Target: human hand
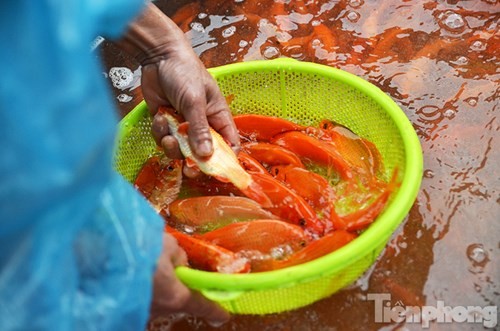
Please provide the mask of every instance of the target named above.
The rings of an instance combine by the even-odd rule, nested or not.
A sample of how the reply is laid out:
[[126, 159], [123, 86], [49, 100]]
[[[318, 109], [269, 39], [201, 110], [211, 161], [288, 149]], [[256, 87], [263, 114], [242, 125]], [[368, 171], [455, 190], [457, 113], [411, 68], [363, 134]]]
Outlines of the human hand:
[[189, 289], [176, 277], [174, 267], [181, 265], [186, 265], [187, 259], [185, 252], [178, 246], [176, 239], [165, 232], [163, 244], [163, 251], [158, 262], [158, 266], [154, 278], [153, 295], [150, 313], [150, 320], [160, 317], [165, 317], [172, 314], [183, 313], [202, 318], [208, 323], [215, 326], [220, 325], [226, 322], [230, 319], [230, 315], [217, 304], [205, 298], [199, 293]]
[[225, 99], [212, 76], [208, 72], [193, 50], [189, 41], [180, 28], [153, 4], [149, 3], [143, 12], [130, 26], [126, 34], [117, 44], [123, 49], [136, 58], [142, 64], [142, 89], [144, 98], [154, 118], [152, 129], [156, 141], [165, 151], [166, 155], [172, 158], [182, 158], [177, 141], [174, 137], [169, 135], [168, 127], [165, 119], [155, 116], [160, 105], [171, 105], [189, 122], [188, 137], [190, 145], [194, 153], [201, 157], [211, 156], [213, 149], [212, 140], [209, 130], [209, 126], [221, 134], [234, 151], [238, 152], [240, 147], [239, 136], [228, 106]]
[[[164, 50], [163, 54], [170, 54], [165, 58], [161, 58], [152, 63], [145, 64], [142, 68], [142, 86], [144, 98], [153, 115], [161, 105], [171, 105], [180, 112], [189, 124], [188, 137], [193, 152], [199, 156], [210, 156], [213, 151], [209, 126], [221, 134], [237, 154], [240, 145], [238, 133], [228, 106], [215, 81], [198, 58], [190, 45], [175, 44], [175, 49]], [[182, 158], [177, 141], [174, 137], [169, 135], [167, 120], [161, 116], [154, 116], [152, 129], [157, 144], [165, 150], [166, 155], [172, 158]]]

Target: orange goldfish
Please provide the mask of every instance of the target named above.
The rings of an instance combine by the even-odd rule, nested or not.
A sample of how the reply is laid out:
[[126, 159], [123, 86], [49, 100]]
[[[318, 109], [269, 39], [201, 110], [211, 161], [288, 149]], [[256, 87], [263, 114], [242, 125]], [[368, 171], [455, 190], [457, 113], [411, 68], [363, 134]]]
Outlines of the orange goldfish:
[[235, 154], [231, 148], [217, 132], [210, 127], [210, 131], [213, 143], [213, 154], [207, 158], [202, 158], [197, 156], [193, 153], [189, 144], [187, 134], [189, 123], [185, 122], [180, 123], [178, 120], [167, 107], [161, 107], [159, 112], [167, 119], [170, 133], [178, 140], [179, 146], [188, 166], [197, 166], [202, 172], [223, 182], [230, 182], [240, 190], [248, 197], [265, 206], [271, 205], [271, 201], [254, 180], [250, 174], [246, 172], [240, 164]]

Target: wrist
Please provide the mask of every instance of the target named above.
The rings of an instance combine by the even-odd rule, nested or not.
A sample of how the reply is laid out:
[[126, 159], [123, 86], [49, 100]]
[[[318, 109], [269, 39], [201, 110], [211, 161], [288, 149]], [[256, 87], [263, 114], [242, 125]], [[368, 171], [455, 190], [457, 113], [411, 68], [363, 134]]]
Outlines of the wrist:
[[168, 57], [177, 48], [182, 47], [187, 41], [183, 33], [173, 21], [171, 20], [153, 4], [149, 3], [143, 12], [129, 27], [125, 35], [117, 44], [123, 49], [137, 60], [141, 65], [145, 65], [157, 62]]

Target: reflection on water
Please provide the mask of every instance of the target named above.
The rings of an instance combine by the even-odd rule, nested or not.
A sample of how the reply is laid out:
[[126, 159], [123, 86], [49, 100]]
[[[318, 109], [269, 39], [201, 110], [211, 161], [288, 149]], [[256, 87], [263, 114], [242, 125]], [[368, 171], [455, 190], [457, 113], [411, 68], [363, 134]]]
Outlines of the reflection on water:
[[[376, 324], [374, 304], [366, 299], [369, 293], [390, 293], [392, 306], [399, 302], [408, 306], [436, 305], [439, 300], [450, 306], [499, 305], [499, 253], [500, 214], [499, 129], [498, 115], [499, 93], [499, 42], [498, 23], [500, 16], [498, 0], [461, 1], [457, 0], [437, 1], [320, 0], [296, 1], [275, 0], [253, 1], [245, 0], [223, 1], [160, 1], [156, 2], [160, 8], [169, 14], [191, 39], [194, 49], [208, 67], [231, 63], [284, 56], [334, 66], [363, 77], [389, 94], [407, 114], [418, 134], [424, 151], [425, 169], [422, 187], [416, 203], [404, 223], [397, 231], [376, 265], [354, 284], [331, 297], [296, 311], [260, 317], [235, 315], [230, 323], [216, 330], [369, 330], [420, 329], [420, 325], [409, 323]], [[102, 43], [101, 48], [107, 69], [126, 66], [134, 73], [139, 66], [109, 43]], [[171, 330], [212, 330], [200, 320], [190, 318], [175, 318], [167, 322]], [[123, 115], [143, 97], [138, 86], [126, 91], [113, 89], [117, 96], [126, 92], [128, 102], [119, 104]], [[430, 329], [455, 330], [457, 325], [433, 324]], [[479, 325], [460, 325], [465, 329], [473, 329]]]

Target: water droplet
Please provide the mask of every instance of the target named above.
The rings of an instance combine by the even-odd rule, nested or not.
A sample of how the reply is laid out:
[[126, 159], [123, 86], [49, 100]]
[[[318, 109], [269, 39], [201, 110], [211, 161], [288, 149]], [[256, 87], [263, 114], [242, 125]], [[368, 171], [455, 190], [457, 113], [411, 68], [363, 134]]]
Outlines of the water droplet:
[[489, 261], [488, 253], [487, 252], [484, 248], [482, 244], [479, 244], [475, 243], [477, 244], [472, 244], [468, 246], [466, 251], [468, 259], [472, 262], [473, 266], [477, 266], [484, 267]]
[[357, 8], [361, 6], [364, 2], [363, 0], [350, 0], [349, 3], [349, 5], [353, 8]]
[[311, 26], [319, 26], [321, 23], [322, 22], [318, 20], [314, 20], [311, 22]]
[[357, 22], [359, 19], [360, 18], [360, 14], [358, 12], [354, 11], [350, 11], [347, 15], [347, 17], [349, 20], [349, 21], [353, 22]]
[[469, 59], [467, 57], [463, 56], [459, 56], [455, 61], [451, 61], [451, 63], [458, 65], [467, 65], [469, 63]]
[[207, 17], [209, 15], [205, 13], [199, 13], [198, 16], [199, 19], [203, 19]]
[[440, 23], [442, 27], [452, 32], [460, 32], [464, 30], [465, 26], [465, 22], [462, 16], [458, 14], [451, 11], [448, 11], [441, 15], [440, 14], [440, 19], [441, 19]]
[[482, 289], [480, 285], [475, 283], [474, 286], [475, 291], [479, 293], [480, 293]]
[[197, 32], [199, 32], [203, 33], [205, 30], [202, 24], [198, 22], [194, 22], [190, 23], [190, 25], [191, 29]]
[[486, 43], [480, 40], [476, 40], [471, 44], [470, 49], [473, 51], [482, 51], [486, 49]]
[[442, 115], [440, 109], [436, 106], [429, 105], [421, 108], [416, 111], [416, 112], [422, 120], [423, 121], [435, 121], [439, 119]]
[[318, 39], [313, 39], [311, 42], [311, 46], [314, 48], [319, 47], [323, 46], [322, 45], [321, 41]]
[[129, 68], [123, 67], [112, 67], [109, 71], [109, 75], [108, 75], [112, 82], [113, 86], [119, 89], [124, 89], [126, 88], [132, 83], [133, 79], [133, 73]]
[[246, 1], [244, 0], [234, 0], [235, 3], [240, 3]]
[[132, 100], [133, 98], [132, 96], [125, 94], [121, 94], [116, 97], [118, 101], [122, 103], [126, 103]]
[[456, 111], [452, 109], [448, 109], [446, 110], [445, 110], [443, 114], [446, 118], [451, 119], [455, 117], [456, 113]]
[[280, 54], [280, 52], [278, 48], [273, 46], [269, 46], [263, 51], [263, 55], [266, 59], [270, 59], [277, 58]]
[[229, 27], [224, 30], [223, 29], [222, 36], [225, 38], [227, 38], [233, 35], [236, 31], [236, 27], [235, 26], [231, 26]]
[[469, 104], [469, 105], [474, 107], [475, 106], [477, 105], [478, 101], [478, 99], [474, 97], [471, 97], [464, 100]]
[[248, 41], [242, 40], [239, 42], [239, 47], [246, 47], [248, 45]]
[[434, 176], [434, 172], [432, 170], [428, 169], [424, 171], [424, 177], [429, 178], [433, 178]]

